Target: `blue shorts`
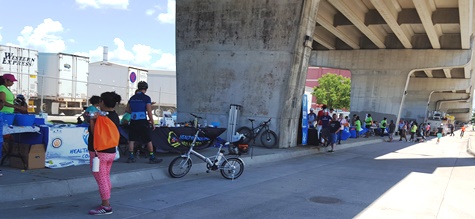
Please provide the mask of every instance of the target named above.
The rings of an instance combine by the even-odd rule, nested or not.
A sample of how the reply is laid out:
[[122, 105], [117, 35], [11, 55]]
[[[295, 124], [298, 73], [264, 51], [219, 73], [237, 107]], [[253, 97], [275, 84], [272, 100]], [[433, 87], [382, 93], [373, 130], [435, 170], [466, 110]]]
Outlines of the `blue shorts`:
[[437, 133], [437, 138], [441, 138], [442, 137], [442, 133]]
[[330, 133], [330, 140], [329, 138], [330, 143], [336, 143], [338, 138], [338, 135], [334, 133]]

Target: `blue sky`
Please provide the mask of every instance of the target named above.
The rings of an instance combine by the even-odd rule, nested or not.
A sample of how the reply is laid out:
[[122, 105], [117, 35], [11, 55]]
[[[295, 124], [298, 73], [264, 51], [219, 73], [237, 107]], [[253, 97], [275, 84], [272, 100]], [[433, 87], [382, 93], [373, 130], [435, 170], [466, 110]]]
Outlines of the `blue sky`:
[[175, 51], [175, 0], [24, 0], [19, 2], [10, 0], [0, 0], [2, 20], [0, 18], [0, 44], [32, 49], [42, 52], [61, 52], [81, 55], [90, 57], [91, 62], [102, 60], [103, 52], [102, 46], [108, 46], [109, 54], [109, 61], [153, 69], [176, 70]]

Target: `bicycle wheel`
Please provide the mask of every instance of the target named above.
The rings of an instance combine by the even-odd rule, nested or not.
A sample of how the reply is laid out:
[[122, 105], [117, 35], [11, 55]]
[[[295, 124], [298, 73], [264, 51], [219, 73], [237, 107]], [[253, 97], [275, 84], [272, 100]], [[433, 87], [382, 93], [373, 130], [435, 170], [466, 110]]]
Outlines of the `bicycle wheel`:
[[237, 178], [240, 177], [244, 170], [244, 163], [241, 159], [233, 157], [234, 158], [229, 158], [222, 163], [221, 165], [220, 172], [221, 174], [224, 178], [232, 180]]
[[176, 178], [180, 178], [186, 175], [190, 170], [192, 166], [192, 160], [186, 157], [181, 157], [181, 156], [173, 159], [170, 163], [168, 169], [168, 171], [171, 177]]
[[238, 129], [237, 132], [244, 135], [245, 137], [242, 141], [243, 144], [248, 144], [251, 140], [253, 133], [252, 135], [252, 130], [250, 128], [246, 127], [242, 127]]
[[262, 145], [266, 147], [267, 148], [272, 148], [276, 146], [277, 142], [277, 137], [276, 133], [270, 130], [266, 130], [268, 131], [264, 131], [261, 135], [261, 141]]

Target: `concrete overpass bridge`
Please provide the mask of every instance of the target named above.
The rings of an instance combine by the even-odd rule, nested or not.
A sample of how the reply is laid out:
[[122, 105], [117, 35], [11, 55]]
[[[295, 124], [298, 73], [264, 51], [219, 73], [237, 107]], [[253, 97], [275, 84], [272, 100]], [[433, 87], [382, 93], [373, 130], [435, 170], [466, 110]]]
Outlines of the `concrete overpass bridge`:
[[362, 116], [366, 113], [371, 113], [376, 121], [386, 117], [396, 121], [402, 118], [423, 122], [430, 110], [443, 110], [455, 116], [458, 121], [470, 121], [473, 96], [473, 33], [474, 7], [473, 0], [248, 0], [209, 0], [205, 1], [191, 0], [179, 0], [176, 5], [177, 15], [176, 31], [178, 116], [180, 120], [188, 120], [188, 112], [200, 113], [209, 119], [227, 125], [229, 104], [240, 104], [242, 108], [238, 126], [248, 125], [247, 118], [264, 119], [273, 118], [272, 128], [278, 132], [280, 148], [296, 146], [302, 98], [308, 66], [315, 66], [348, 69], [352, 72], [351, 113]]

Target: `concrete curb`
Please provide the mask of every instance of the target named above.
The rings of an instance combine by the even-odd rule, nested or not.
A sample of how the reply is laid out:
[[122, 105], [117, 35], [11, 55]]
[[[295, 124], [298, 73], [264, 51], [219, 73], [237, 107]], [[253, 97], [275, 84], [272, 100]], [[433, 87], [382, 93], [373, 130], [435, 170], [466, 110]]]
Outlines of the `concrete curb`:
[[[61, 197], [75, 195], [90, 192], [97, 191], [97, 185], [92, 175], [90, 176], [83, 176], [71, 179], [59, 180], [55, 179], [35, 182], [24, 183], [13, 185], [0, 186], [0, 194], [3, 194], [0, 202], [6, 202], [26, 200], [33, 200], [43, 198]], [[143, 169], [111, 174], [111, 182], [114, 188], [129, 186], [146, 183], [154, 182], [165, 179], [170, 179], [168, 172], [168, 164], [164, 167]], [[241, 157], [247, 167], [258, 164], [279, 161], [304, 156], [321, 153], [326, 153], [326, 150], [315, 146], [303, 146], [303, 148], [297, 150], [275, 149], [270, 150], [270, 154], [254, 156]], [[362, 142], [356, 142], [339, 145], [334, 149], [337, 151], [369, 144], [379, 143], [385, 141], [382, 139], [375, 139]], [[196, 158], [193, 158], [194, 163], [188, 175], [203, 174], [206, 170], [206, 164], [200, 161]]]

